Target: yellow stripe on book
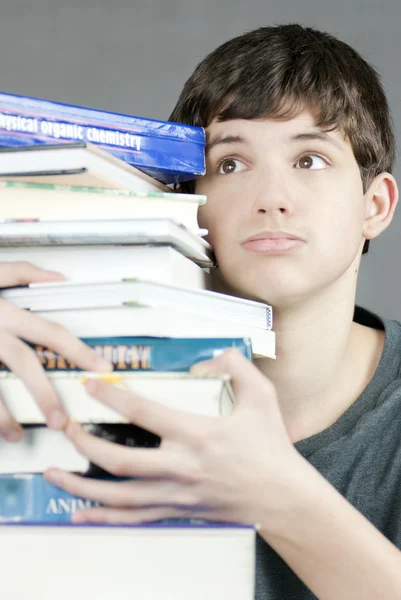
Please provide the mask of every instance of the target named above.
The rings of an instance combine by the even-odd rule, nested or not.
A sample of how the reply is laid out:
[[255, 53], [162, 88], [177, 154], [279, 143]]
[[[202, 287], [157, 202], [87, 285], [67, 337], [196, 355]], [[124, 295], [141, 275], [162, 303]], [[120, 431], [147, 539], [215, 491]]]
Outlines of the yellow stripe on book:
[[123, 385], [125, 384], [121, 376], [113, 373], [89, 373], [80, 377], [81, 383], [85, 384], [91, 379], [98, 379], [110, 383], [117, 383]]

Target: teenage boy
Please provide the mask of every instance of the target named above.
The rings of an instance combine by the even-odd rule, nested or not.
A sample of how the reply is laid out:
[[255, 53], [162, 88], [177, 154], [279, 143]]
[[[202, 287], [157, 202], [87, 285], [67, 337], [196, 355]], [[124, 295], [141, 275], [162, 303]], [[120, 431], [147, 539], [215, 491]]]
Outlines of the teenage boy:
[[46, 473], [49, 481], [107, 506], [76, 513], [75, 522], [135, 522], [181, 516], [259, 524], [256, 598], [306, 600], [317, 596], [320, 600], [401, 598], [401, 444], [401, 395], [399, 381], [401, 362], [401, 325], [354, 307], [360, 257], [370, 241], [389, 226], [398, 200], [397, 184], [391, 174], [394, 158], [394, 138], [386, 99], [375, 71], [349, 46], [322, 32], [294, 25], [258, 29], [225, 43], [202, 62], [187, 82], [171, 119], [207, 127], [207, 174], [190, 188], [209, 196], [199, 218], [216, 252], [222, 283], [230, 293], [271, 303], [274, 308], [277, 343], [277, 361], [259, 359], [255, 366], [231, 350], [215, 360], [195, 365], [193, 372], [230, 372], [237, 401], [231, 418], [210, 419], [173, 411], [107, 384], [91, 381], [87, 391], [135, 423], [162, 436], [161, 448], [153, 450], [125, 448], [90, 436], [76, 422], [66, 426], [66, 433], [84, 455], [113, 474], [143, 479], [119, 483], [89, 481], [53, 468]]

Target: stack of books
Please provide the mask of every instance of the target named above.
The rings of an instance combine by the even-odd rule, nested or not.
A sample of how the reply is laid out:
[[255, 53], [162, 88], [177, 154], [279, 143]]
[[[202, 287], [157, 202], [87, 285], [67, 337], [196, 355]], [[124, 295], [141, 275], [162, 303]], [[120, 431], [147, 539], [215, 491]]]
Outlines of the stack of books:
[[[271, 306], [211, 291], [210, 272], [214, 267], [213, 253], [197, 223], [197, 208], [207, 200], [204, 196], [176, 194], [166, 184], [199, 176], [204, 172], [204, 132], [200, 129], [0, 94], [0, 185], [3, 203], [0, 212], [0, 262], [28, 261], [42, 268], [62, 272], [67, 280], [0, 290], [2, 299], [63, 325], [112, 362], [115, 370], [108, 378], [142, 395], [170, 407], [215, 417], [231, 414], [234, 400], [228, 376], [195, 376], [187, 373], [194, 363], [214, 357], [234, 346], [249, 359], [254, 355], [275, 358]], [[43, 415], [20, 379], [0, 364], [0, 392], [3, 403], [24, 428], [24, 439], [15, 445], [0, 440], [0, 527], [7, 551], [7, 576], [12, 582], [23, 559], [33, 567], [12, 598], [21, 600], [35, 584], [40, 585], [40, 569], [30, 553], [36, 553], [55, 581], [62, 577], [64, 590], [56, 592], [61, 599], [76, 594], [77, 581], [66, 582], [65, 573], [78, 569], [82, 598], [106, 599], [119, 590], [146, 598], [217, 598], [229, 594], [231, 598], [253, 599], [255, 530], [251, 527], [188, 521], [167, 522], [133, 527], [88, 527], [69, 524], [74, 511], [94, 504], [47, 484], [41, 473], [52, 465], [94, 477], [109, 476], [78, 453], [62, 432], [46, 429]], [[160, 437], [126, 422], [122, 416], [86, 394], [82, 381], [95, 374], [84, 373], [51, 349], [33, 346], [68, 414], [96, 435], [129, 446], [158, 447]], [[50, 586], [48, 593], [40, 586], [43, 600], [54, 596]]]

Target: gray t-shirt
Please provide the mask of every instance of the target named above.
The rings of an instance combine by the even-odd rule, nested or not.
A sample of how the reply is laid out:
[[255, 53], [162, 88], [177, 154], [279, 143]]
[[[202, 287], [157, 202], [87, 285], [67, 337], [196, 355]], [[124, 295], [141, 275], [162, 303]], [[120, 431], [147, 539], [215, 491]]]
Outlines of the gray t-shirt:
[[[356, 307], [354, 320], [364, 325], [384, 330], [386, 335], [382, 356], [372, 379], [359, 397], [332, 426], [321, 432], [295, 444], [296, 449], [346, 498], [393, 543], [401, 550], [401, 335], [401, 323], [393, 320], [382, 320], [368, 311]], [[256, 600], [311, 600], [316, 598], [285, 563], [277, 553], [258, 537], [257, 545]]]

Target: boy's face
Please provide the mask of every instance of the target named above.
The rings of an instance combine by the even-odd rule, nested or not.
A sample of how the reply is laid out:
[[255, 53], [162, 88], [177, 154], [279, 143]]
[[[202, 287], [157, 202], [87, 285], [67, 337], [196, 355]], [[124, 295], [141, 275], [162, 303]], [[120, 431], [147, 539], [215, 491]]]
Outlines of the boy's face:
[[[197, 181], [196, 193], [207, 194], [208, 200], [199, 213], [200, 226], [209, 229], [208, 239], [214, 248], [222, 278], [237, 295], [263, 300], [277, 306], [289, 305], [314, 295], [357, 269], [364, 241], [362, 231], [366, 209], [360, 172], [350, 145], [339, 130], [326, 133], [316, 127], [312, 115], [305, 110], [295, 118], [285, 121], [267, 119], [214, 122], [207, 128], [208, 147], [206, 175]], [[268, 239], [273, 233], [281, 239]]]

